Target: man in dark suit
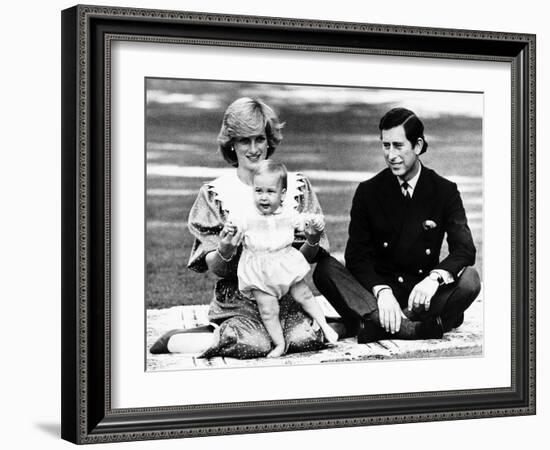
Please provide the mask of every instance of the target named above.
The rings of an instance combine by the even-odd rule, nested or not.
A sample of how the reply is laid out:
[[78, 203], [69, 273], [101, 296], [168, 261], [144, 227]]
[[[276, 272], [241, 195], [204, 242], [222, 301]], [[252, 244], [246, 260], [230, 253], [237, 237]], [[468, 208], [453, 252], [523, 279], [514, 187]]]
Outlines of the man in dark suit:
[[[314, 277], [315, 284], [341, 315], [352, 334], [358, 332], [358, 342], [369, 342], [390, 337], [405, 339], [441, 338], [443, 333], [460, 325], [464, 317], [463, 313], [477, 297], [480, 289], [479, 276], [473, 267], [476, 251], [466, 217], [462, 201], [456, 185], [421, 164], [420, 157], [427, 149], [423, 123], [413, 112], [404, 108], [394, 108], [384, 115], [379, 124], [380, 134], [387, 168], [358, 186], [352, 205], [348, 239], [345, 255], [347, 271], [334, 258], [328, 257], [319, 261]], [[449, 254], [440, 261], [441, 246], [446, 233]]]

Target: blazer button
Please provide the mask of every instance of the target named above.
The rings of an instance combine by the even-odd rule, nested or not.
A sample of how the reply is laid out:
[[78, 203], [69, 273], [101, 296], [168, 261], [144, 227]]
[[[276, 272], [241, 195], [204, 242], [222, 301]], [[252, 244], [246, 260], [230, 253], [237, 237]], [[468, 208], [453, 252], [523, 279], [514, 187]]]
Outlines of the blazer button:
[[403, 277], [399, 276], [397, 280], [399, 283], [403, 283], [404, 281]]
[[388, 242], [383, 242], [383, 247], [386, 248], [388, 247]]
[[430, 249], [426, 249], [425, 251], [426, 255], [430, 255], [431, 254], [431, 250]]

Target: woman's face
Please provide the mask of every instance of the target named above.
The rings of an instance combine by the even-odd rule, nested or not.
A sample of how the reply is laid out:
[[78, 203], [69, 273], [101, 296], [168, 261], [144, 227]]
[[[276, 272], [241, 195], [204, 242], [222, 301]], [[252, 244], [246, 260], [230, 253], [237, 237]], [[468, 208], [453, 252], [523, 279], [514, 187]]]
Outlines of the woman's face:
[[267, 155], [267, 138], [264, 131], [259, 134], [245, 137], [235, 138], [233, 146], [236, 155], [239, 168], [252, 171], [256, 168], [259, 162], [266, 159]]

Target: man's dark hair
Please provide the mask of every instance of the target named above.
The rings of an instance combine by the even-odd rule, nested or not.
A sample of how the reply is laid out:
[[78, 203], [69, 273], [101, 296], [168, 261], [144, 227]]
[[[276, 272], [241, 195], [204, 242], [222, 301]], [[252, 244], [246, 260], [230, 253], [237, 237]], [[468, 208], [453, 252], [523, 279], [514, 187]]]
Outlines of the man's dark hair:
[[414, 147], [420, 137], [423, 141], [423, 145], [420, 154], [423, 154], [428, 149], [428, 144], [424, 136], [424, 126], [421, 120], [416, 115], [414, 112], [405, 108], [398, 107], [392, 109], [385, 114], [380, 121], [379, 126], [380, 132], [402, 125], [403, 125], [406, 137]]

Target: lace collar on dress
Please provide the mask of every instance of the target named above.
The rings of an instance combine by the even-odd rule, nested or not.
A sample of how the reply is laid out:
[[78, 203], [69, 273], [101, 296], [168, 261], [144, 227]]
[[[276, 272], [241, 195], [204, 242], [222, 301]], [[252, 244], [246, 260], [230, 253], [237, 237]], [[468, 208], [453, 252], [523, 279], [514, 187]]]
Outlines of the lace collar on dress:
[[[239, 179], [236, 170], [220, 177], [207, 184], [208, 190], [215, 194], [215, 198], [221, 205], [222, 210], [231, 215], [242, 217], [248, 217], [256, 211], [253, 202], [252, 191], [251, 186], [246, 185]], [[301, 189], [305, 184], [303, 180], [303, 175], [295, 172], [289, 172], [287, 180], [287, 193], [282, 205], [282, 210], [297, 210], [299, 205], [298, 198], [304, 194]]]

